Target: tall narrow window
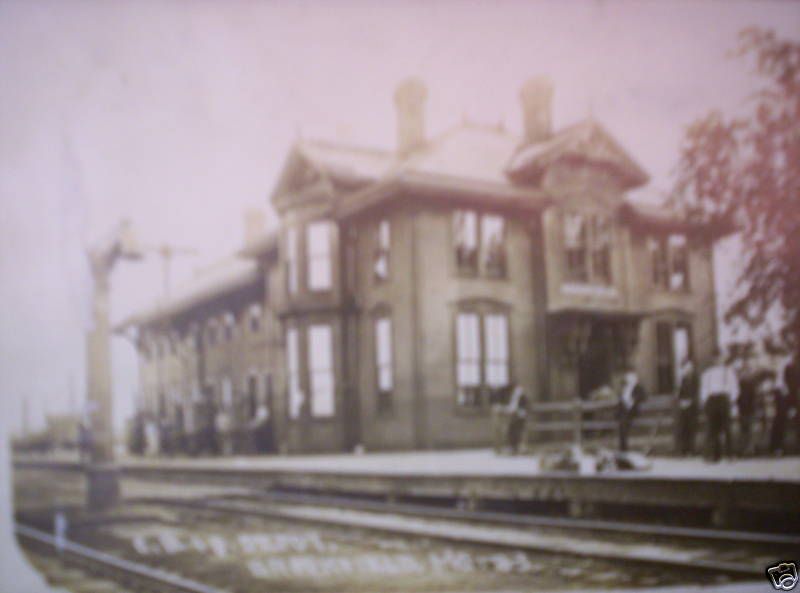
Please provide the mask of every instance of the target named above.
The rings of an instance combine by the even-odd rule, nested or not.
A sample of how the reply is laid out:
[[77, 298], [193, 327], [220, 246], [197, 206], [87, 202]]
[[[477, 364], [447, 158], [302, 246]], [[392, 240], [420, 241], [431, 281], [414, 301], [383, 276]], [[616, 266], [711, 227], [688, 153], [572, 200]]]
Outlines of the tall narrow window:
[[330, 289], [332, 284], [331, 230], [330, 223], [324, 221], [312, 223], [307, 226], [306, 244], [308, 263], [308, 289], [317, 291]]
[[675, 234], [671, 234], [668, 239], [671, 264], [670, 268], [669, 285], [670, 290], [685, 290], [689, 288], [687, 239], [685, 235]]
[[299, 363], [300, 359], [299, 346], [299, 336], [297, 328], [291, 328], [287, 330], [286, 340], [287, 346], [287, 363], [288, 402], [289, 416], [292, 418], [298, 418], [303, 404], [303, 396], [300, 385], [300, 372]]
[[330, 325], [311, 325], [308, 330], [309, 348], [309, 374], [311, 394], [311, 412], [313, 416], [321, 417], [334, 415], [334, 376], [332, 346], [332, 330]]
[[390, 222], [385, 219], [380, 221], [377, 231], [377, 241], [374, 265], [374, 275], [376, 280], [381, 281], [388, 279], [389, 275], [389, 267], [390, 245], [391, 240], [390, 231]]
[[258, 406], [257, 377], [255, 374], [251, 374], [247, 380], [247, 414], [249, 419], [255, 418]]
[[566, 258], [566, 270], [568, 279], [572, 281], [583, 282], [587, 282], [589, 278], [587, 262], [587, 235], [586, 220], [581, 214], [573, 213], [566, 213], [564, 220], [564, 234]]
[[465, 210], [457, 210], [454, 215], [454, 234], [456, 263], [459, 273], [476, 274], [478, 269], [478, 217], [476, 212]]
[[235, 329], [236, 320], [234, 314], [227, 312], [223, 315], [224, 339], [227, 342], [232, 340], [234, 335]]
[[592, 267], [593, 277], [598, 283], [611, 284], [612, 280], [611, 257], [611, 227], [610, 220], [606, 217], [596, 216], [592, 219], [593, 223], [592, 244]]
[[506, 314], [486, 314], [484, 318], [485, 352], [484, 364], [485, 372], [485, 384], [493, 388], [506, 386], [509, 382], [508, 322]]
[[258, 304], [254, 304], [249, 308], [248, 317], [248, 325], [251, 333], [258, 333], [261, 328], [262, 313], [263, 315], [262, 307]]
[[286, 257], [287, 289], [289, 294], [295, 294], [298, 290], [298, 236], [295, 228], [288, 228], [286, 236]]
[[380, 317], [375, 322], [375, 354], [378, 396], [377, 406], [379, 411], [384, 411], [391, 408], [391, 396], [393, 388], [392, 338], [392, 326], [390, 317]]
[[233, 389], [231, 380], [227, 376], [221, 380], [221, 407], [226, 410], [230, 410], [233, 404]]
[[483, 257], [486, 273], [489, 277], [499, 278], [504, 277], [506, 273], [505, 230], [505, 222], [503, 217], [498, 215], [484, 215], [481, 220], [481, 242], [484, 255]]
[[480, 328], [479, 314], [471, 312], [467, 313], [459, 313], [457, 319], [457, 332], [456, 337], [457, 345], [457, 372], [458, 402], [461, 406], [472, 407], [480, 405], [481, 361]]

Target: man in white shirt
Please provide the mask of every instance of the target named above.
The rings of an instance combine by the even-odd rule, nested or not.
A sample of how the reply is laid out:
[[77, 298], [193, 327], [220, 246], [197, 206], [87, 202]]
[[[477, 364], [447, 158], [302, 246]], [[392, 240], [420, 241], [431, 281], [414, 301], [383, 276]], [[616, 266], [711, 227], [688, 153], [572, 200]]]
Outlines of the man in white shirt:
[[731, 426], [731, 415], [736, 413], [736, 405], [739, 394], [739, 381], [733, 369], [725, 364], [724, 352], [716, 351], [713, 364], [704, 371], [701, 378], [700, 395], [700, 403], [705, 412], [707, 424], [706, 428], [707, 448], [713, 462], [718, 462], [722, 454], [729, 458], [732, 453]]

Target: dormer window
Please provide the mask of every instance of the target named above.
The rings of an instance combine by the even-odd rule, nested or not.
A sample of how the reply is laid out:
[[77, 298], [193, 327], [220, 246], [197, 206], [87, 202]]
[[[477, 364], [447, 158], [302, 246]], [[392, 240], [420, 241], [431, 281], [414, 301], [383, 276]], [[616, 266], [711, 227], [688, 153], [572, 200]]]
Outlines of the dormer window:
[[377, 237], [374, 264], [374, 276], [377, 281], [384, 281], [388, 279], [389, 275], [389, 262], [391, 235], [390, 234], [390, 224], [388, 220], [384, 219], [380, 221], [377, 230]]
[[506, 276], [505, 220], [502, 216], [495, 214], [480, 214], [472, 210], [457, 210], [454, 215], [454, 247], [457, 270], [461, 275], [476, 276], [482, 271], [488, 278], [501, 278]]
[[325, 220], [308, 224], [306, 231], [306, 237], [308, 288], [313, 291], [329, 290], [332, 285], [332, 269], [331, 224]]

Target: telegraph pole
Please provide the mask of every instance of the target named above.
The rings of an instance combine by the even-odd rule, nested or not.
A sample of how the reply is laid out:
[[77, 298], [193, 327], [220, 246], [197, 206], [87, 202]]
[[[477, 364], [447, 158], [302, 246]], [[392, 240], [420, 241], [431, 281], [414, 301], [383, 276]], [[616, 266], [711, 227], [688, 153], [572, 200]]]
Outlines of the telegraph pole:
[[88, 487], [87, 504], [91, 510], [102, 510], [114, 505], [119, 497], [118, 469], [114, 465], [114, 444], [112, 418], [112, 393], [110, 339], [110, 275], [117, 259], [138, 259], [142, 257], [135, 246], [128, 221], [121, 224], [109, 242], [96, 246], [88, 251], [93, 281], [92, 327], [87, 336], [87, 396], [93, 445], [87, 470]]

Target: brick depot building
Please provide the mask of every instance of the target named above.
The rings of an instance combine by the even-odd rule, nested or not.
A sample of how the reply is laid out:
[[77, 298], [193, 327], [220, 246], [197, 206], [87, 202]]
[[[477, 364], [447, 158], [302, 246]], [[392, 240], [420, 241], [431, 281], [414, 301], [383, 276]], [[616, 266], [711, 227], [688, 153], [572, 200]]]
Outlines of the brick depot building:
[[720, 230], [697, 227], [664, 208], [634, 204], [625, 193], [647, 184], [648, 176], [599, 122], [589, 119], [554, 132], [551, 127], [551, 87], [545, 79], [534, 79], [521, 89], [525, 133], [520, 138], [499, 127], [462, 124], [430, 140], [424, 133], [425, 87], [417, 80], [405, 81], [395, 93], [399, 142], [396, 151], [364, 149], [336, 143], [297, 141], [269, 198], [281, 222], [274, 232], [263, 232], [251, 217], [244, 249], [195, 280], [168, 300], [122, 324], [136, 333], [144, 407], [152, 414], [179, 422], [189, 433], [196, 428], [204, 401], [231, 412], [235, 452], [248, 450], [241, 433], [260, 403], [268, 405], [277, 449], [292, 452], [348, 450], [361, 443], [369, 450], [481, 446], [490, 443], [489, 392], [510, 382], [523, 385], [533, 402], [583, 397], [629, 361], [651, 393], [668, 393], [674, 388], [678, 362], [689, 355], [702, 367], [717, 344], [712, 249]]

